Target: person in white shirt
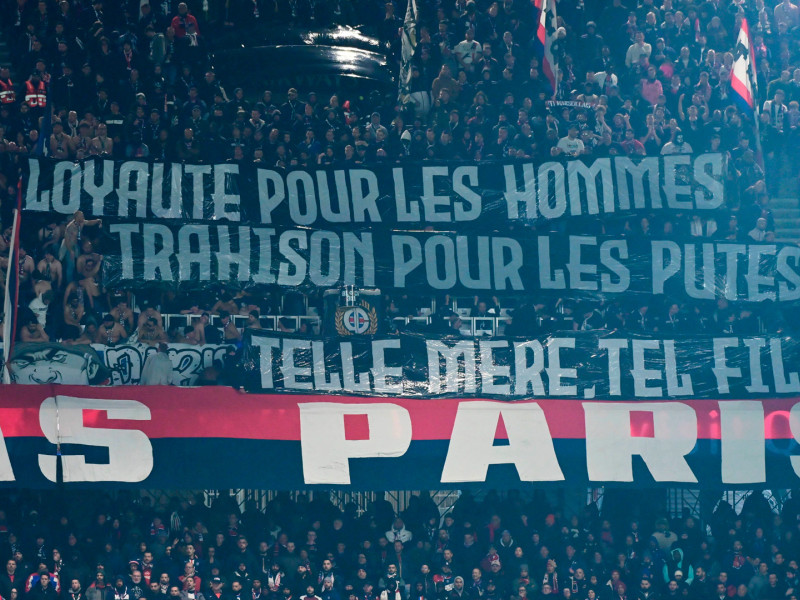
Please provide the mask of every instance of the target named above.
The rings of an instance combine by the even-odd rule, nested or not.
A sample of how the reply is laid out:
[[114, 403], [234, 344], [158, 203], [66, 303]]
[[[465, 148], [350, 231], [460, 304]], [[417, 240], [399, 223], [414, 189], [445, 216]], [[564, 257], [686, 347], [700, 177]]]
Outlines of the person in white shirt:
[[149, 356], [146, 360], [140, 376], [140, 385], [172, 385], [173, 367], [168, 354], [168, 346], [164, 343], [160, 343], [157, 352]]
[[630, 69], [635, 66], [638, 65], [642, 56], [650, 57], [652, 53], [652, 48], [650, 44], [645, 42], [644, 34], [638, 31], [635, 35], [635, 44], [630, 45], [626, 53], [625, 62], [626, 67]]
[[762, 217], [757, 220], [756, 226], [749, 232], [748, 231], [748, 236], [756, 242], [760, 242], [764, 241], [767, 235], [767, 220]]
[[778, 131], [782, 132], [784, 128], [785, 118], [788, 108], [784, 103], [785, 97], [785, 93], [783, 89], [777, 89], [772, 100], [766, 100], [763, 105], [762, 114], [769, 115], [769, 121], [771, 125], [775, 127]]
[[693, 215], [690, 225], [690, 235], [693, 237], [712, 237], [716, 232], [718, 227], [715, 219], [711, 218], [704, 220], [698, 215]]
[[43, 328], [46, 327], [47, 314], [48, 308], [54, 297], [54, 292], [51, 290], [47, 290], [40, 294], [31, 301], [28, 306], [34, 313], [38, 322]]
[[584, 151], [585, 147], [583, 141], [578, 137], [579, 129], [576, 124], [571, 124], [569, 127], [567, 136], [560, 139], [553, 151], [553, 155], [556, 156], [563, 154], [569, 157], [579, 157]]
[[482, 49], [481, 44], [474, 40], [475, 32], [473, 25], [469, 25], [466, 30], [465, 39], [460, 42], [454, 47], [453, 52], [460, 66], [467, 72], [473, 72], [482, 55]]
[[385, 533], [385, 536], [390, 543], [394, 543], [396, 541], [400, 541], [405, 544], [412, 540], [413, 536], [411, 532], [406, 529], [403, 521], [399, 516], [394, 522], [391, 529]]

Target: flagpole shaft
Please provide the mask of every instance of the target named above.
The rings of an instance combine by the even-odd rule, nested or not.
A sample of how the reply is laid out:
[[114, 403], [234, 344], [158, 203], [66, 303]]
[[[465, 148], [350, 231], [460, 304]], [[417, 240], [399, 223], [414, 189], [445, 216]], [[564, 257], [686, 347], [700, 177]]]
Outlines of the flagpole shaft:
[[765, 169], [764, 162], [764, 158], [760, 135], [760, 116], [759, 103], [757, 99], [754, 100], [754, 109], [753, 113], [754, 119], [756, 154], [757, 161], [762, 170]]
[[3, 376], [3, 380], [6, 384], [11, 383], [9, 363], [10, 358], [13, 347], [14, 325], [14, 320], [13, 315], [16, 309], [13, 305], [12, 297], [16, 299], [18, 288], [12, 291], [11, 286], [11, 276], [15, 269], [19, 270], [18, 261], [18, 257], [15, 251], [15, 241], [18, 235], [19, 209], [15, 208], [13, 212], [13, 221], [11, 237], [11, 247], [9, 255], [9, 262], [6, 275], [5, 286], [5, 292], [3, 332], [3, 355], [4, 361]]

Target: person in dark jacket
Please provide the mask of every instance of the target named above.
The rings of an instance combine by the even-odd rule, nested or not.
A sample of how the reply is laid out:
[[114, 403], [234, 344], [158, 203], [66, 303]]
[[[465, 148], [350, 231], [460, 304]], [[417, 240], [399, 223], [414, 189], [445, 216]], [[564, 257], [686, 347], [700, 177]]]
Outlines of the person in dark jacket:
[[11, 589], [13, 587], [21, 588], [24, 585], [22, 581], [25, 578], [17, 573], [17, 563], [13, 558], [7, 559], [6, 567], [0, 574], [0, 595], [4, 598], [9, 598]]
[[53, 585], [52, 586], [50, 574], [46, 571], [40, 573], [39, 580], [31, 589], [27, 596], [28, 600], [58, 600], [58, 593]]
[[[98, 571], [94, 582], [89, 587], [86, 592], [86, 600], [114, 600], [114, 592], [113, 585], [105, 580], [105, 571]], [[49, 599], [41, 598], [36, 600], [51, 600]]]

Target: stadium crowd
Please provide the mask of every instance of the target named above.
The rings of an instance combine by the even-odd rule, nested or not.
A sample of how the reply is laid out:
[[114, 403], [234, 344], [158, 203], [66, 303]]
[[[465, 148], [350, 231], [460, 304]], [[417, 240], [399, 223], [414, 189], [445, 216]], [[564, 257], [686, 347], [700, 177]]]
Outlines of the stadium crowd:
[[[236, 0], [103, 2], [99, 0], [2, 0], [0, 13], [13, 64], [0, 68], [0, 217], [6, 226], [0, 241], [0, 254], [8, 250], [10, 213], [16, 197], [20, 163], [30, 154], [73, 160], [92, 156], [197, 162], [253, 161], [274, 167], [357, 164], [414, 160], [470, 160], [720, 152], [728, 154], [727, 208], [711, 218], [686, 213], [668, 221], [647, 213], [621, 219], [546, 223], [554, 232], [575, 228], [614, 235], [768, 241], [775, 239], [770, 201], [798, 158], [800, 124], [800, 9], [790, 0], [663, 0], [559, 1], [552, 50], [559, 67], [557, 88], [552, 95], [534, 39], [539, 14], [531, 0], [419, 0], [419, 40], [414, 53], [408, 95], [322, 96], [313, 90], [267, 90], [248, 98], [238, 83], [215, 71], [211, 52], [220, 39], [270, 28], [322, 28], [334, 25], [359, 25], [377, 38], [398, 67], [405, 5], [394, 2], [323, 0]], [[20, 327], [21, 339], [105, 340], [113, 343], [132, 335], [153, 342], [207, 339], [202, 326], [168, 335], [153, 312], [182, 313], [253, 316], [298, 313], [319, 302], [313, 295], [289, 304], [279, 290], [218, 290], [197, 296], [169, 294], [132, 297], [129, 290], [107, 288], [102, 282], [102, 255], [96, 250], [103, 224], [77, 213], [73, 218], [24, 226], [19, 272], [28, 333]], [[594, 328], [601, 323], [648, 331], [665, 328], [712, 331], [750, 330], [762, 316], [771, 332], [795, 325], [796, 315], [762, 307], [676, 305], [662, 298], [643, 305], [520, 299], [516, 331], [565, 323], [574, 328]], [[757, 67], [760, 129], [734, 100], [730, 80], [741, 18], [750, 21]], [[448, 301], [386, 295], [387, 318], [417, 316], [426, 304], [453, 330], [460, 328]], [[495, 300], [475, 299], [470, 313], [500, 312]], [[238, 338], [242, 331], [223, 323], [224, 333], [211, 326], [208, 337]]]
[[761, 494], [750, 494], [739, 516], [723, 499], [703, 523], [686, 512], [682, 518], [668, 519], [649, 501], [619, 494], [615, 504], [609, 495], [601, 513], [593, 503], [577, 515], [550, 508], [541, 493], [532, 501], [513, 491], [502, 499], [492, 490], [480, 501], [465, 492], [443, 517], [428, 493], [412, 497], [407, 509], [397, 516], [388, 500], [376, 500], [360, 515], [352, 502], [340, 510], [322, 493], [293, 499], [280, 493], [261, 512], [251, 500], [242, 513], [233, 497], [219, 496], [208, 509], [202, 495], [189, 499], [163, 497], [156, 505], [147, 497], [110, 499], [94, 493], [78, 508], [27, 497], [8, 503], [0, 514], [0, 594], [4, 598], [32, 600], [492, 600], [793, 600], [798, 594], [797, 516], [800, 505], [794, 495], [777, 514]]
[[[312, 90], [264, 90], [259, 97], [247, 98], [240, 86], [216, 73], [209, 54], [220, 26], [247, 34], [256, 25], [330, 26], [339, 23], [364, 26], [398, 62], [404, 4], [396, 2], [316, 0], [232, 0], [225, 2], [130, 2], [5, 0], [3, 14], [16, 80], [1, 70], [0, 136], [5, 163], [27, 153], [42, 152], [61, 159], [105, 156], [212, 162], [250, 160], [283, 167], [409, 160], [664, 154], [719, 150], [731, 153], [732, 168], [743, 174], [742, 192], [763, 176], [751, 151], [756, 147], [752, 120], [735, 105], [729, 84], [741, 17], [751, 22], [762, 109], [761, 138], [766, 164], [797, 152], [800, 91], [798, 9], [791, 1], [679, 0], [599, 3], [561, 0], [553, 51], [559, 66], [556, 99], [575, 101], [575, 105], [548, 109], [545, 102], [553, 96], [534, 43], [538, 11], [530, 0], [419, 2], [420, 22], [408, 99], [399, 103], [395, 94], [360, 97], [321, 96]], [[38, 133], [52, 113], [52, 133], [40, 143]], [[315, 21], [307, 19], [307, 8], [317, 12]]]

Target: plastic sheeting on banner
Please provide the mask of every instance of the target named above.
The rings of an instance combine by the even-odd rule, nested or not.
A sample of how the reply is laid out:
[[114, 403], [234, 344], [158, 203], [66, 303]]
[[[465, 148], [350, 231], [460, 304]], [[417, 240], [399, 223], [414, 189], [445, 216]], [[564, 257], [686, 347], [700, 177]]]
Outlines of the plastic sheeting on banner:
[[56, 480], [56, 442], [61, 444], [65, 486], [83, 486], [181, 489], [232, 488], [295, 490], [315, 486], [340, 486], [358, 490], [437, 489], [441, 488], [614, 485], [643, 487], [685, 485], [693, 487], [793, 488], [800, 484], [800, 397], [756, 400], [706, 400], [629, 402], [562, 400], [507, 402], [456, 399], [426, 400], [339, 397], [320, 401], [319, 396], [244, 395], [227, 388], [207, 388], [15, 386], [13, 393], [5, 387], [0, 415], [0, 487], [52, 487]]
[[71, 215], [76, 209], [97, 217], [197, 220], [226, 220], [254, 225], [276, 225], [328, 229], [355, 225], [392, 228], [431, 226], [439, 227], [463, 223], [478, 223], [483, 230], [503, 227], [510, 221], [546, 221], [565, 217], [611, 215], [637, 210], [706, 212], [724, 208], [724, 181], [727, 165], [723, 154], [709, 154], [637, 158], [619, 157], [564, 161], [489, 161], [476, 164], [406, 162], [402, 164], [275, 170], [251, 163], [226, 163], [209, 165], [169, 164], [131, 160], [118, 162], [96, 159], [79, 162], [29, 158], [23, 178], [24, 210]]
[[268, 393], [307, 393], [419, 398], [446, 397], [493, 397], [499, 399], [560, 398], [630, 400], [674, 398], [739, 399], [765, 397], [800, 395], [800, 343], [793, 338], [774, 336], [725, 336], [693, 335], [654, 337], [637, 336], [614, 331], [561, 332], [529, 339], [491, 337], [474, 339], [408, 334], [392, 337], [311, 339], [265, 331], [250, 331], [245, 339], [244, 365], [247, 389]]

